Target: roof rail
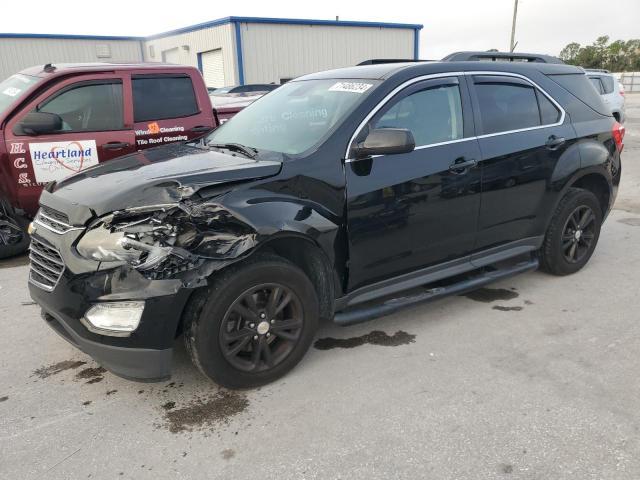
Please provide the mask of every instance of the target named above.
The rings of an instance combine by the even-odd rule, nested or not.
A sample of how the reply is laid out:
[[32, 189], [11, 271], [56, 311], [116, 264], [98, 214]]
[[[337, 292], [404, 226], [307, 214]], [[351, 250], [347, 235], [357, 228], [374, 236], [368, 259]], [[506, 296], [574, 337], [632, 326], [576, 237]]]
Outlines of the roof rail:
[[425, 62], [431, 61], [432, 60], [427, 60], [405, 59], [371, 59], [360, 62], [356, 66], [371, 65], [383, 64], [394, 63], [403, 63], [410, 62], [414, 63]]
[[544, 63], [563, 64], [564, 62], [558, 58], [549, 55], [514, 52], [484, 51], [464, 51], [460, 52], [455, 52], [444, 57], [441, 61], [503, 61], [512, 62], [535, 63]]
[[600, 69], [590, 68], [586, 68], [582, 67], [585, 72], [598, 73], [610, 73], [610, 71], [606, 69]]

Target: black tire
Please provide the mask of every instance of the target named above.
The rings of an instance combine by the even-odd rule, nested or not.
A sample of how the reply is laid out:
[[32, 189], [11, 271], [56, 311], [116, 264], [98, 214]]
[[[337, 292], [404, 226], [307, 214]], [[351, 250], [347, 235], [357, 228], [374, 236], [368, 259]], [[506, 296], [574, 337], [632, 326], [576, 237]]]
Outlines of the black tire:
[[546, 234], [544, 242], [540, 252], [542, 269], [549, 273], [560, 276], [572, 274], [582, 269], [592, 256], [599, 238], [602, 221], [602, 213], [600, 204], [596, 196], [590, 191], [577, 188], [571, 188], [562, 199], [557, 207]]
[[[0, 232], [0, 259], [9, 258], [23, 253], [29, 248], [30, 238], [27, 229], [29, 221], [21, 216], [11, 216], [0, 213], [0, 228], [3, 232]], [[21, 234], [20, 238], [16, 240], [15, 236]], [[0, 209], [3, 207], [0, 204]], [[17, 231], [19, 227], [20, 232]]]
[[[300, 361], [312, 343], [319, 322], [319, 302], [313, 285], [304, 272], [292, 263], [278, 256], [260, 254], [225, 270], [215, 277], [212, 283], [198, 292], [191, 298], [185, 314], [185, 344], [193, 362], [203, 374], [222, 386], [234, 389], [250, 388], [266, 384], [283, 376]], [[268, 300], [277, 296], [277, 288], [282, 290], [272, 309]], [[290, 297], [289, 302], [275, 315], [270, 314], [275, 311]], [[231, 353], [239, 347], [238, 353]], [[237, 339], [232, 344], [230, 338]]]

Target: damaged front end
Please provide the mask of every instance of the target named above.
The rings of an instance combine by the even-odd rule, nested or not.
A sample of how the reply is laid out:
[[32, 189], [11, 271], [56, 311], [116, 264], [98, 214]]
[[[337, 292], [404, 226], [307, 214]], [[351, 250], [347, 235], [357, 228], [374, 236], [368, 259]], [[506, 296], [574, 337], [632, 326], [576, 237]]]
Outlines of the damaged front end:
[[101, 262], [101, 268], [110, 266], [125, 265], [136, 270], [148, 280], [181, 279], [184, 287], [193, 288], [206, 284], [206, 279], [211, 273], [240, 258], [257, 244], [257, 234], [254, 229], [219, 204], [209, 200], [197, 201], [186, 200], [178, 203], [120, 210], [99, 219], [92, 224], [78, 243], [76, 249], [81, 256]]

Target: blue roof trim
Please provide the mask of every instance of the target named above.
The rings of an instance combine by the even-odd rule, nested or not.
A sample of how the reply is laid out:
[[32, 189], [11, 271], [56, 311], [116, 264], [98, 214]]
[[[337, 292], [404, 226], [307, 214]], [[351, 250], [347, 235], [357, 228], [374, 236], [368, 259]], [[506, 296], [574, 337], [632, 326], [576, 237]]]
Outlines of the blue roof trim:
[[182, 28], [152, 35], [144, 38], [144, 40], [150, 40], [178, 34], [186, 33], [231, 23], [252, 23], [275, 24], [304, 25], [341, 26], [348, 27], [394, 28], [420, 30], [423, 28], [423, 24], [410, 24], [379, 22], [351, 21], [320, 20], [304, 19], [280, 18], [252, 17], [237, 17], [231, 16]]
[[242, 23], [252, 23], [298, 25], [310, 25], [356, 27], [385, 28], [412, 29], [417, 32], [423, 28], [423, 24], [410, 24], [379, 22], [322, 20], [282, 18], [250, 17], [236, 17], [232, 16], [219, 19], [148, 36], [99, 36], [89, 35], [55, 34], [11, 33], [0, 33], [0, 38], [26, 38], [59, 39], [98, 40], [119, 40], [142, 41], [151, 40], [173, 35], [181, 34], [213, 27], [231, 23], [237, 24]]
[[84, 35], [62, 34], [43, 34], [21, 33], [0, 33], [0, 38], [26, 38], [49, 39], [66, 39], [89, 40], [121, 40], [140, 41], [145, 40], [145, 37], [123, 36], [106, 36]]

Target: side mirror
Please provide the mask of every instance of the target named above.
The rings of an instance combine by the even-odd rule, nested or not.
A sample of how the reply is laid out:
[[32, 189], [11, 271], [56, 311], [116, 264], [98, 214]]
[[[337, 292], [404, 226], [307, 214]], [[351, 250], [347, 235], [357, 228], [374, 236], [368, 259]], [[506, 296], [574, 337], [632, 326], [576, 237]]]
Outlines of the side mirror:
[[61, 130], [63, 122], [61, 117], [57, 114], [44, 112], [32, 112], [27, 114], [19, 125], [23, 132], [28, 135], [39, 135], [57, 132]]
[[371, 131], [363, 142], [358, 143], [355, 149], [355, 157], [359, 159], [375, 155], [386, 155], [408, 153], [415, 149], [415, 140], [410, 130], [398, 128], [379, 128]]

